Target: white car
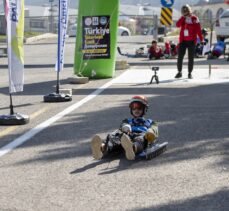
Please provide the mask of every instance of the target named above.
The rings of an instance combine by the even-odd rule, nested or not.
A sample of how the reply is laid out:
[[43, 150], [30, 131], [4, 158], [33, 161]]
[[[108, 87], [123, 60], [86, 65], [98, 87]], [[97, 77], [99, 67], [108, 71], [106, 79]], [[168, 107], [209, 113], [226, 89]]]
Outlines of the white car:
[[[121, 26], [119, 26], [118, 29], [118, 35], [121, 36], [130, 36], [131, 34], [130, 30], [128, 28]], [[70, 37], [75, 37], [76, 35], [77, 28], [77, 24], [72, 24], [74, 25], [70, 25], [68, 31], [69, 38]]]
[[121, 36], [130, 36], [131, 34], [130, 30], [127, 28], [123, 26], [119, 26], [118, 29], [118, 35]]
[[226, 9], [220, 16], [218, 20], [216, 22], [215, 30], [217, 38], [217, 40], [221, 38], [228, 38], [229, 36], [229, 9]]
[[76, 35], [77, 28], [77, 24], [74, 24], [69, 26], [68, 33], [69, 37], [75, 37]]

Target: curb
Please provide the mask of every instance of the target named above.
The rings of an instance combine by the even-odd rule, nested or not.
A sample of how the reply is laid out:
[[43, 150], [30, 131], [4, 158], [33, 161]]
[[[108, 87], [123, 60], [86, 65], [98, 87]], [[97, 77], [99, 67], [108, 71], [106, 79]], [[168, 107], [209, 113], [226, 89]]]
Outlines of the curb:
[[126, 60], [119, 60], [121, 61], [116, 61], [115, 66], [115, 70], [124, 70], [129, 68], [130, 66]]
[[84, 77], [74, 76], [69, 78], [68, 79], [69, 83], [72, 84], [84, 84], [89, 82], [89, 78], [88, 77]]
[[25, 44], [29, 44], [39, 40], [50, 38], [57, 38], [57, 34], [47, 33], [44, 34], [28, 38], [25, 38], [24, 41]]

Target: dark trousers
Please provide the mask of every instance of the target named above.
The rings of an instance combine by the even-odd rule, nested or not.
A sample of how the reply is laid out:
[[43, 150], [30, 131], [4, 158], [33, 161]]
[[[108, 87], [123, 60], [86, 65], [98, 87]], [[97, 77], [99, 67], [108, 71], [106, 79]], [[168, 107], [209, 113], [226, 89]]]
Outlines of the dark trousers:
[[178, 54], [178, 58], [177, 63], [178, 72], [181, 72], [182, 70], [183, 61], [185, 53], [186, 53], [186, 49], [188, 49], [188, 72], [191, 73], [193, 69], [194, 60], [195, 48], [195, 42], [193, 41], [184, 41], [179, 44]]

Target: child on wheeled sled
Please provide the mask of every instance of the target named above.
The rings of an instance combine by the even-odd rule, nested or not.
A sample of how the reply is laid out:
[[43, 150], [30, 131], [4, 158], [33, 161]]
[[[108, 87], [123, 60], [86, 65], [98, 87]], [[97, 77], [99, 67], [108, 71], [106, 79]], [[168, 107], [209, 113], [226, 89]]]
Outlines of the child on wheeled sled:
[[105, 140], [102, 140], [99, 135], [95, 135], [92, 139], [91, 144], [92, 153], [94, 158], [98, 160], [104, 158], [102, 157], [108, 153], [118, 151], [124, 149], [127, 160], [134, 160], [136, 155], [141, 153], [150, 145], [154, 144], [154, 143], [158, 137], [158, 127], [156, 123], [152, 119], [148, 119], [144, 118], [148, 108], [148, 102], [146, 97], [142, 96], [134, 96], [129, 104], [130, 112], [133, 118], [124, 119], [121, 124], [119, 129], [110, 134], [108, 134]]

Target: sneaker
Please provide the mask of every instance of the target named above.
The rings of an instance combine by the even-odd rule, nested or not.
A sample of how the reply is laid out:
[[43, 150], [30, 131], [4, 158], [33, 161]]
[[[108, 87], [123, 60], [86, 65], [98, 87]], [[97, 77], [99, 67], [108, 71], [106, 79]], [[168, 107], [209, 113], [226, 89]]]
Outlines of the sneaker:
[[123, 148], [125, 151], [125, 155], [128, 160], [133, 160], [135, 159], [135, 155], [133, 147], [133, 144], [128, 135], [124, 134], [123, 134], [121, 138], [121, 144]]
[[182, 77], [182, 73], [180, 72], [178, 72], [175, 77], [176, 78], [181, 78]]
[[190, 74], [189, 72], [188, 77], [189, 79], [193, 79], [191, 72]]
[[91, 148], [93, 157], [97, 160], [99, 160], [103, 157], [102, 146], [102, 140], [100, 136], [98, 135], [96, 135], [92, 138], [91, 143]]

